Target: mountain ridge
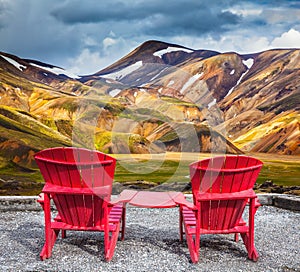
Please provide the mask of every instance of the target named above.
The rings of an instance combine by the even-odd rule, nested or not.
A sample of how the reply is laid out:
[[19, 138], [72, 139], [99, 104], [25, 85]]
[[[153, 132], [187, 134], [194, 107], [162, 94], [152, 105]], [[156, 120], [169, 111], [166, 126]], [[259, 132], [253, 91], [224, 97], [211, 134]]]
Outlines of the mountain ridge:
[[[62, 68], [35, 60], [23, 59], [7, 53], [0, 52], [0, 121], [0, 156], [5, 158], [8, 151], [14, 146], [19, 146], [20, 155], [15, 149], [16, 156], [27, 158], [28, 153], [32, 148], [32, 144], [14, 138], [14, 143], [10, 142], [7, 124], [11, 119], [10, 134], [13, 130], [26, 134], [28, 130], [19, 130], [29, 115], [35, 122], [35, 137], [46, 142], [33, 151], [53, 145], [79, 145], [98, 149], [106, 152], [145, 153], [180, 149], [189, 135], [197, 147], [187, 145], [188, 151], [199, 152], [213, 152], [217, 145], [223, 145], [223, 151], [236, 153], [253, 151], [296, 155], [300, 155], [300, 79], [300, 49], [275, 49], [245, 55], [234, 52], [221, 53], [209, 50], [196, 50], [179, 45], [151, 40], [145, 42], [115, 63], [93, 74], [79, 77], [69, 74]], [[182, 126], [188, 131], [182, 135], [177, 129]], [[40, 132], [45, 126], [49, 132], [41, 136]], [[19, 117], [16, 121], [14, 114], [17, 110]], [[24, 159], [23, 165], [31, 166]], [[170, 135], [176, 137], [169, 142]], [[21, 125], [12, 126], [17, 121]]]

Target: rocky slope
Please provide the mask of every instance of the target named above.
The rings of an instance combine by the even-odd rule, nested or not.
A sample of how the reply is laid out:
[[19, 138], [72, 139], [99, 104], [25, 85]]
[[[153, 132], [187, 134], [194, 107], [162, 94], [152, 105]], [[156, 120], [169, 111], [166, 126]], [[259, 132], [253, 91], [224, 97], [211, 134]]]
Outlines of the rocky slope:
[[142, 153], [172, 151], [205, 152], [222, 152], [239, 153], [243, 151], [265, 152], [281, 154], [300, 154], [300, 113], [299, 75], [300, 71], [300, 49], [280, 50], [272, 50], [249, 55], [242, 55], [232, 52], [222, 54], [214, 51], [202, 50], [195, 50], [177, 45], [149, 40], [112, 65], [92, 75], [77, 77], [69, 74], [61, 68], [35, 61], [26, 59], [0, 52], [0, 150], [1, 162], [10, 161], [25, 167], [32, 167], [34, 153], [43, 148], [61, 145], [79, 145], [115, 153]]
[[223, 113], [228, 133], [235, 144], [240, 148], [248, 151], [265, 152], [283, 154], [300, 154], [300, 90], [299, 84], [300, 66], [300, 50], [270, 50], [253, 56], [253, 66], [243, 76], [240, 82], [234, 89], [232, 93], [226, 97], [220, 102], [219, 106]]

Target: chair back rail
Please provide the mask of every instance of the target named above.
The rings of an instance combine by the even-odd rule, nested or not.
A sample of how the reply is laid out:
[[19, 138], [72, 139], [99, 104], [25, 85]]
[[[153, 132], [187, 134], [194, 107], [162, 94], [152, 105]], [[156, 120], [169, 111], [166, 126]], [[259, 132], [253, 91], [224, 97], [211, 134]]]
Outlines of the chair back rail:
[[[262, 162], [254, 158], [246, 156], [228, 156], [220, 156], [195, 162], [190, 165], [190, 176], [194, 200], [194, 204], [197, 205], [197, 196], [203, 193], [231, 193], [244, 191], [253, 188], [262, 166]], [[234, 228], [239, 223], [248, 199], [244, 197], [244, 199], [211, 200], [203, 201], [199, 204], [201, 207], [201, 228], [211, 230], [218, 230]]]

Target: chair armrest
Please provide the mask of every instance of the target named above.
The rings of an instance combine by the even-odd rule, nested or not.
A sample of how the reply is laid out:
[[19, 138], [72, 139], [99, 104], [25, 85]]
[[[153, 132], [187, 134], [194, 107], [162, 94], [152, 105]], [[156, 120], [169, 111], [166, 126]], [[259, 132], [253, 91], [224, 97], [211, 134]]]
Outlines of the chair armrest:
[[261, 206], [262, 205], [259, 201], [258, 197], [256, 197], [255, 200], [255, 208], [257, 208]]
[[38, 196], [38, 199], [36, 201], [42, 205], [43, 203], [44, 205], [44, 200], [45, 202], [44, 197], [44, 193], [40, 193]]
[[169, 194], [172, 198], [175, 203], [181, 206], [184, 206], [188, 208], [193, 210], [197, 210], [197, 207], [192, 203], [186, 200], [186, 199], [183, 193], [179, 192], [170, 192]]
[[93, 187], [79, 188], [64, 187], [64, 186], [55, 185], [48, 183], [46, 183], [42, 190], [43, 193], [57, 194], [76, 195], [96, 195], [103, 198], [109, 196], [110, 186]]
[[254, 189], [249, 189], [240, 192], [226, 193], [205, 193], [199, 192], [196, 196], [197, 201], [220, 200], [231, 200], [240, 199], [253, 198], [257, 198], [257, 196], [253, 190]]
[[110, 206], [111, 205], [115, 205], [119, 203], [126, 203], [130, 202], [133, 197], [139, 192], [134, 190], [129, 190], [125, 189], [127, 190], [123, 190], [117, 198], [113, 200], [109, 201]]

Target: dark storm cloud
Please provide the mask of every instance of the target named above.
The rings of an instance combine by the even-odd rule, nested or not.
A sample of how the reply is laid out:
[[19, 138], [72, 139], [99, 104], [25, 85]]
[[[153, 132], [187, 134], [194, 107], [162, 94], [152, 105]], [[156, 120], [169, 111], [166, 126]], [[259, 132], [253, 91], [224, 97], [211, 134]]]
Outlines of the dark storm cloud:
[[60, 62], [61, 58], [73, 52], [79, 52], [78, 32], [77, 32], [71, 27], [65, 27], [62, 23], [58, 23], [56, 19], [49, 15], [49, 9], [55, 5], [55, 1], [40, 1], [20, 0], [16, 1], [2, 0], [0, 3], [0, 26], [2, 21], [4, 22], [0, 34], [0, 50], [20, 56], [20, 57], [33, 58], [43, 61], [50, 61], [54, 64], [61, 64]]
[[228, 1], [219, 1], [218, 5], [210, 3], [212, 1], [188, 1], [184, 0], [172, 1], [151, 1], [143, 2], [139, 1], [133, 2], [129, 1], [123, 2], [113, 0], [109, 2], [90, 1], [87, 3], [83, 1], [75, 1], [67, 2], [62, 5], [55, 8], [50, 12], [54, 17], [68, 25], [73, 24], [81, 24], [110, 22], [122, 22], [126, 25], [129, 23], [140, 25], [140, 31], [149, 35], [156, 35], [169, 36], [181, 34], [202, 34], [212, 31], [215, 33], [224, 31], [231, 25], [235, 25], [239, 23], [240, 17], [228, 11], [223, 11], [224, 7], [228, 6]]
[[11, 53], [21, 57], [35, 59], [64, 67], [76, 68], [81, 73], [92, 70], [96, 71], [114, 62], [147, 40], [154, 39], [177, 44], [196, 49], [205, 48], [218, 51], [232, 51], [251, 52], [268, 48], [277, 37], [276, 44], [281, 46], [297, 44], [300, 27], [299, 19], [300, 13], [300, 1], [280, 0], [151, 0], [8, 0], [0, 0], [0, 51]]
[[192, 10], [183, 14], [179, 16], [172, 16], [164, 15], [166, 16], [157, 22], [154, 22], [145, 29], [145, 33], [152, 35], [170, 36], [177, 35], [195, 35], [200, 36], [204, 34], [209, 33], [215, 34], [222, 33], [238, 23], [240, 20], [239, 16], [233, 14], [229, 12], [225, 12], [213, 13], [212, 10], [206, 8], [199, 10]]
[[5, 16], [7, 12], [7, 7], [5, 3], [6, 2], [0, 2], [0, 29], [5, 26], [6, 22], [5, 21]]

